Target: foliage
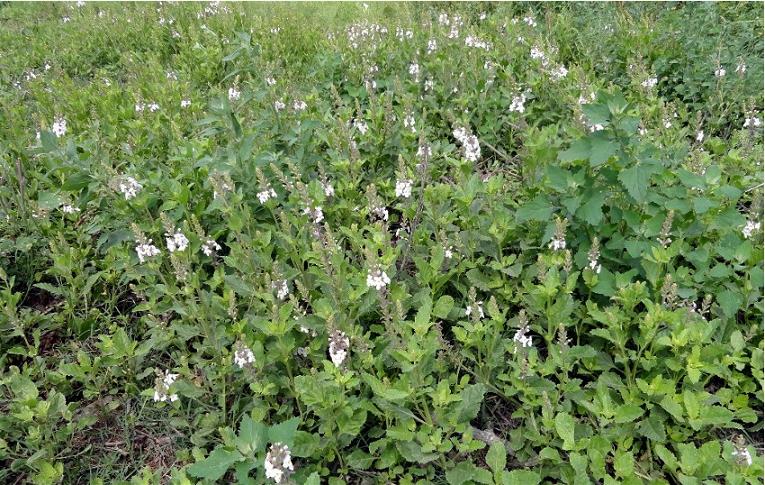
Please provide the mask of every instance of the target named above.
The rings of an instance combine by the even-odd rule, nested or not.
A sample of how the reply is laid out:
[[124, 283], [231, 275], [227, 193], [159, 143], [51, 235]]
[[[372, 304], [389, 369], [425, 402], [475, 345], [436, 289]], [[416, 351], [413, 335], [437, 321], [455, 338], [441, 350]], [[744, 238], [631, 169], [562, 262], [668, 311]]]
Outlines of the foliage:
[[0, 109], [5, 122], [0, 128], [0, 478], [7, 483], [262, 483], [279, 476], [282, 483], [517, 484], [550, 483], [762, 483], [763, 378], [762, 97], [763, 13], [752, 4], [227, 4], [94, 4], [0, 5]]

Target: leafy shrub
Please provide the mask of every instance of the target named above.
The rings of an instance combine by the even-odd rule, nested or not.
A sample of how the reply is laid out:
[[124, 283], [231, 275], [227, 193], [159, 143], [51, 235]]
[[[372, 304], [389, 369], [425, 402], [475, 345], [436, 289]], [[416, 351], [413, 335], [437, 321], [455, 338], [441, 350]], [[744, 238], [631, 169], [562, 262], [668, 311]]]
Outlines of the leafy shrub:
[[0, 155], [0, 306], [0, 479], [35, 482], [414, 483], [761, 483], [763, 376], [762, 131], [762, 13], [745, 4], [616, 5], [481, 4], [211, 5], [3, 5], [0, 104], [5, 120]]

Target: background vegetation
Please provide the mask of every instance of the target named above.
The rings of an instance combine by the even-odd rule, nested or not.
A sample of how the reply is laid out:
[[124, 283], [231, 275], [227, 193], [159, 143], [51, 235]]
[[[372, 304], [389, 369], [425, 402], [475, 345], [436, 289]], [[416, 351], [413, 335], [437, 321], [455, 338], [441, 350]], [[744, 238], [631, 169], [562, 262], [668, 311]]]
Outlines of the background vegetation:
[[762, 483], [763, 373], [763, 271], [762, 202], [763, 15], [760, 3], [377, 3], [363, 4], [9, 3], [0, 4], [0, 404], [0, 480], [4, 483], [447, 483], [451, 484], [616, 483]]

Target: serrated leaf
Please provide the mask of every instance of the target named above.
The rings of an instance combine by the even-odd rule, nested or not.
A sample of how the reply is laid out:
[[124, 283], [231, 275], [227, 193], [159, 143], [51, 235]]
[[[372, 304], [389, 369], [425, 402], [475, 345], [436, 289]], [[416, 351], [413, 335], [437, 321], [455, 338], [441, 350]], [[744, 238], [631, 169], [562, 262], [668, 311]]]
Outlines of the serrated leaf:
[[199, 478], [203, 478], [214, 481], [219, 480], [233, 464], [243, 459], [242, 455], [237, 451], [229, 451], [219, 447], [212, 451], [205, 459], [200, 462], [195, 463], [188, 467], [187, 472], [192, 476]]
[[722, 291], [718, 294], [716, 299], [723, 313], [726, 317], [731, 318], [737, 313], [742, 303], [742, 298], [740, 294], [727, 289]]
[[297, 417], [295, 417], [273, 426], [268, 429], [268, 434], [269, 442], [273, 443], [275, 442], [279, 442], [288, 446], [289, 447], [293, 447], [295, 435], [301, 420]]
[[645, 163], [637, 163], [631, 167], [624, 169], [619, 173], [618, 178], [631, 196], [638, 202], [644, 202], [646, 198], [650, 184], [650, 177], [653, 172], [653, 167]]
[[596, 167], [606, 162], [609, 158], [615, 154], [618, 148], [618, 145], [604, 137], [599, 136], [595, 136], [590, 139], [590, 149], [589, 162], [592, 167]]
[[589, 142], [585, 137], [572, 143], [570, 147], [567, 150], [559, 152], [558, 156], [558, 160], [562, 162], [571, 162], [579, 160], [587, 160], [590, 155], [590, 146]]
[[502, 485], [536, 485], [540, 483], [541, 479], [539, 474], [530, 470], [523, 470], [518, 469], [510, 471], [504, 472], [502, 476]]
[[313, 472], [306, 480], [303, 485], [320, 485], [321, 483], [319, 474], [317, 472]]
[[535, 221], [548, 221], [553, 213], [553, 208], [548, 199], [544, 195], [540, 195], [530, 201], [516, 211], [516, 219], [519, 224], [530, 220]]
[[675, 418], [675, 420], [681, 423], [684, 422], [683, 409], [681, 405], [670, 394], [665, 395], [660, 404], [663, 408]]
[[459, 394], [461, 399], [457, 406], [456, 413], [457, 423], [463, 423], [468, 422], [476, 417], [478, 413], [486, 391], [486, 386], [483, 384], [475, 384], [469, 385]]
[[448, 317], [448, 315], [452, 308], [454, 303], [454, 299], [451, 296], [445, 295], [439, 298], [433, 310], [433, 314], [438, 318], [444, 319]]
[[486, 455], [486, 462], [493, 472], [497, 473], [505, 469], [507, 458], [507, 452], [504, 444], [500, 441], [495, 441], [490, 447]]
[[459, 463], [454, 467], [446, 472], [446, 480], [451, 485], [461, 485], [473, 481], [480, 483], [485, 483], [489, 484], [493, 483], [491, 474], [488, 470], [482, 469], [467, 461], [464, 461]]
[[624, 478], [632, 476], [634, 471], [634, 458], [632, 452], [617, 450], [614, 457], [614, 469], [617, 475]]
[[241, 422], [237, 442], [237, 447], [242, 453], [247, 454], [260, 449], [266, 445], [267, 430], [265, 425], [259, 422], [255, 422], [249, 415], [245, 415]]
[[664, 442], [666, 439], [666, 434], [664, 424], [654, 413], [650, 417], [641, 421], [637, 429], [638, 433], [655, 442]]
[[589, 197], [579, 208], [576, 212], [576, 215], [592, 225], [597, 226], [603, 220], [603, 214], [602, 207], [605, 202], [606, 197], [604, 193], [598, 192]]
[[563, 450], [572, 450], [575, 445], [575, 421], [573, 417], [567, 413], [560, 412], [555, 416], [555, 427], [558, 434], [564, 441], [563, 446]]
[[644, 414], [644, 410], [640, 406], [629, 404], [624, 404], [615, 409], [615, 423], [626, 423], [631, 422], [637, 419]]

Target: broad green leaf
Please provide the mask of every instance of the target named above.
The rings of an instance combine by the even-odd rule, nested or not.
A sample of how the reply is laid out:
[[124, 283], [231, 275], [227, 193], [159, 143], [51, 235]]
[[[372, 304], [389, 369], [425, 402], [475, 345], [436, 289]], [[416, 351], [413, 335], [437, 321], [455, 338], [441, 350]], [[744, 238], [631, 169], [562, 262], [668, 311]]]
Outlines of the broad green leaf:
[[483, 384], [475, 384], [469, 385], [459, 394], [461, 399], [457, 406], [456, 415], [457, 423], [463, 423], [468, 422], [476, 417], [478, 413], [486, 391], [486, 386]]
[[644, 413], [644, 409], [639, 406], [630, 404], [624, 404], [615, 409], [615, 421], [618, 423], [626, 423], [631, 422], [639, 418]]
[[504, 472], [502, 476], [502, 485], [536, 485], [541, 482], [541, 478], [538, 472], [527, 470], [516, 469], [511, 471]]
[[606, 198], [604, 193], [600, 192], [594, 194], [582, 204], [576, 212], [577, 216], [583, 219], [591, 225], [596, 226], [602, 221], [603, 215], [602, 207]]
[[461, 485], [471, 481], [489, 484], [493, 483], [491, 473], [487, 470], [476, 467], [475, 465], [467, 461], [464, 461], [459, 463], [454, 467], [446, 472], [446, 480], [451, 485]]
[[440, 297], [436, 303], [435, 307], [433, 309], [433, 313], [437, 318], [446, 319], [453, 306], [454, 302], [453, 297], [446, 295]]
[[504, 444], [500, 441], [495, 441], [490, 447], [486, 455], [486, 462], [494, 473], [496, 473], [505, 469], [507, 458], [507, 452]]
[[563, 450], [570, 450], [574, 449], [575, 443], [575, 420], [570, 414], [562, 412], [556, 415], [555, 420], [555, 427], [558, 434], [564, 441], [563, 446]]
[[273, 443], [278, 442], [286, 445], [289, 447], [293, 447], [295, 435], [301, 420], [297, 417], [293, 417], [293, 418], [273, 426], [268, 429], [268, 436], [269, 442]]
[[587, 160], [590, 156], [590, 144], [587, 138], [583, 138], [572, 143], [569, 149], [559, 152], [558, 156], [558, 160], [562, 162], [571, 162], [579, 160]]
[[219, 447], [214, 450], [202, 461], [193, 464], [186, 470], [190, 475], [199, 478], [203, 478], [215, 481], [220, 479], [233, 464], [243, 459], [243, 456], [237, 451], [229, 451]]
[[516, 215], [516, 219], [519, 224], [530, 220], [535, 221], [548, 221], [553, 213], [553, 208], [549, 200], [544, 195], [540, 195], [517, 210]]
[[634, 471], [634, 458], [632, 452], [625, 452], [620, 450], [616, 450], [614, 458], [614, 469], [618, 477], [629, 477], [633, 475]]
[[593, 136], [590, 140], [590, 154], [589, 159], [591, 167], [596, 167], [604, 163], [617, 152], [618, 146], [615, 142], [613, 142], [602, 136]]
[[637, 163], [631, 167], [624, 169], [619, 173], [618, 178], [627, 190], [630, 195], [638, 202], [644, 202], [646, 198], [650, 184], [650, 176], [653, 172], [653, 167], [645, 163]]
[[669, 395], [665, 395], [660, 404], [663, 408], [675, 418], [680, 423], [684, 422], [683, 411], [681, 404], [674, 399], [674, 397], [668, 394]]
[[320, 477], [318, 473], [317, 472], [313, 472], [304, 483], [304, 485], [321, 485]]
[[237, 442], [237, 448], [244, 454], [249, 454], [262, 448], [266, 445], [266, 437], [267, 433], [266, 426], [262, 423], [254, 421], [249, 415], [245, 415], [241, 422]]
[[657, 415], [651, 413], [651, 416], [641, 421], [637, 429], [638, 433], [655, 442], [664, 442], [666, 439], [666, 434], [664, 424]]
[[717, 294], [717, 301], [723, 313], [726, 317], [731, 318], [738, 312], [742, 304], [742, 298], [740, 294], [726, 289]]

